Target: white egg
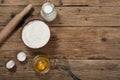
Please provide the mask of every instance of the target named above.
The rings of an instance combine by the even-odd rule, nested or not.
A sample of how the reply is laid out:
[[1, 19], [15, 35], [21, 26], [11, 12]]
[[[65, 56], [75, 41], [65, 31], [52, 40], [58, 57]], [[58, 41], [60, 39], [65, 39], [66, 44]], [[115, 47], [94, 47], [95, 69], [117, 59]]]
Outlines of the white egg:
[[6, 68], [8, 69], [12, 69], [15, 65], [15, 62], [13, 60], [9, 60], [6, 64]]
[[22, 62], [26, 60], [26, 54], [23, 52], [19, 52], [17, 55], [17, 60]]

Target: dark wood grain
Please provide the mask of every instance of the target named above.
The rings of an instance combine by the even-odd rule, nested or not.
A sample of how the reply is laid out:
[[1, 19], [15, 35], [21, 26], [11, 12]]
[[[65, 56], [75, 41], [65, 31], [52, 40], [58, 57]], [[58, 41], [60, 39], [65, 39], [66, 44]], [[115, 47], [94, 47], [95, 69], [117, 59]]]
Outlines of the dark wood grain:
[[[116, 8], [112, 7], [56, 7], [57, 11], [58, 11], [58, 15], [56, 20], [54, 22], [50, 23], [49, 24], [49, 25], [54, 26], [100, 26], [98, 27], [104, 26], [102, 27], [107, 26], [105, 27], [110, 26], [120, 26], [120, 7], [114, 7]], [[0, 20], [0, 25], [4, 25], [8, 23], [13, 17], [15, 15], [21, 11], [24, 7], [25, 6], [1, 6], [0, 9], [0, 18], [3, 18], [1, 19]], [[40, 14], [40, 5], [39, 7], [35, 7], [35, 9], [33, 13], [32, 13], [30, 17], [41, 17]]]
[[87, 7], [92, 6], [99, 6], [100, 7], [104, 6], [108, 7], [115, 6], [113, 7], [120, 6], [120, 0], [62, 0], [63, 5], [70, 6], [68, 5], [81, 6], [89, 6]]

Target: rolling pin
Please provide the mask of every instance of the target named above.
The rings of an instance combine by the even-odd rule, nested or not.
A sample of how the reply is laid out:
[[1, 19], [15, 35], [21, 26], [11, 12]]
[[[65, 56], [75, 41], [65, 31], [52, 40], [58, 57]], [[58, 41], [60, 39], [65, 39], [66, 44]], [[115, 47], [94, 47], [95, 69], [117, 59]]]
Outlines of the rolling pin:
[[30, 4], [26, 7], [18, 14], [6, 25], [0, 33], [0, 43], [4, 43], [2, 42], [5, 41], [5, 40], [9, 35], [16, 27], [27, 13], [30, 12], [31, 8], [32, 10], [32, 5]]

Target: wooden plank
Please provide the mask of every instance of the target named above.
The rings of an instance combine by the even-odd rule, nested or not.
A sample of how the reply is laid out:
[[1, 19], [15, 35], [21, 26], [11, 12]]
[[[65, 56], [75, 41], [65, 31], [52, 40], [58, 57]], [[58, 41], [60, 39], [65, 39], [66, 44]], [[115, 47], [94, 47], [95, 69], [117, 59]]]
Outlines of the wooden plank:
[[[103, 8], [95, 7], [57, 7], [58, 15], [55, 21], [51, 22], [52, 23], [48, 23], [49, 25], [54, 26], [120, 26], [120, 7], [101, 7]], [[13, 17], [15, 15], [21, 11], [24, 7], [25, 6], [15, 6], [17, 7], [11, 6], [4, 6], [0, 7], [0, 25], [6, 25]], [[35, 17], [39, 18], [40, 16], [40, 12], [39, 14], [40, 9], [40, 5], [39, 7], [35, 7], [35, 11], [32, 13], [30, 17]], [[65, 14], [66, 13], [68, 14]], [[69, 16], [71, 17], [68, 17]]]
[[120, 6], [120, 0], [62, 0], [63, 5], [69, 6], [70, 5], [76, 5], [81, 6], [79, 5], [88, 6]]
[[3, 5], [24, 5], [31, 4], [35, 6], [41, 5], [46, 2], [50, 2], [56, 5], [60, 5], [60, 1], [58, 0], [2, 0], [4, 1], [0, 4]]
[[[120, 16], [118, 13], [119, 10], [118, 10], [120, 7], [101, 7], [103, 8], [95, 7], [58, 7], [58, 16], [56, 20], [50, 25], [55, 26], [119, 26], [120, 24], [118, 24], [120, 20], [119, 18]], [[68, 14], [65, 14], [66, 13]], [[69, 16], [71, 17], [68, 17]]]
[[100, 2], [100, 6], [120, 6], [120, 0], [113, 0], [115, 1], [111, 0], [99, 0]]
[[[33, 54], [37, 52], [54, 55], [58, 55], [65, 56], [69, 58], [76, 59], [111, 59], [120, 59], [120, 36], [120, 30], [119, 32], [120, 27], [114, 27], [116, 28], [110, 27], [99, 27], [101, 28], [93, 27], [50, 27], [52, 33], [51, 38], [49, 42], [46, 46], [42, 48], [37, 50], [33, 50], [29, 49], [25, 46], [21, 40], [21, 36], [20, 38], [21, 33], [21, 29], [20, 29], [11, 36], [0, 48], [0, 53], [4, 54], [4, 55], [15, 53], [15, 51], [21, 51], [19, 50], [25, 51], [28, 53], [29, 53]], [[10, 55], [7, 57], [12, 56]], [[73, 55], [75, 56], [70, 56]]]
[[[69, 60], [71, 68], [74, 74], [79, 77], [83, 80], [107, 80], [105, 79], [112, 80], [119, 80], [120, 78], [120, 60]], [[1, 80], [5, 79], [6, 80], [6, 79], [13, 80], [26, 80], [33, 79], [38, 80], [42, 79], [46, 80], [50, 79], [48, 80], [56, 80], [57, 77], [57, 80], [67, 80], [65, 79], [70, 80], [72, 80], [72, 78], [65, 72], [61, 70], [55, 69], [50, 69], [52, 70], [48, 73], [44, 75], [37, 73], [35, 73], [32, 67], [32, 59], [28, 59], [30, 60], [25, 64], [22, 64], [16, 61], [17, 67], [16, 71], [15, 72], [11, 72], [6, 69], [5, 68], [4, 66], [0, 68], [0, 70], [4, 70], [4, 73], [2, 74], [0, 74], [0, 78]], [[3, 63], [5, 63], [4, 61]], [[58, 75], [55, 75], [56, 74]]]
[[99, 0], [61, 0], [63, 4], [63, 5], [67, 6], [72, 5], [74, 5], [83, 6], [81, 5], [86, 6], [99, 6], [100, 5]]
[[50, 2], [55, 4], [57, 6], [120, 6], [120, 0], [3, 0], [1, 3], [1, 5], [26, 5], [30, 3], [36, 6], [41, 5], [46, 2]]

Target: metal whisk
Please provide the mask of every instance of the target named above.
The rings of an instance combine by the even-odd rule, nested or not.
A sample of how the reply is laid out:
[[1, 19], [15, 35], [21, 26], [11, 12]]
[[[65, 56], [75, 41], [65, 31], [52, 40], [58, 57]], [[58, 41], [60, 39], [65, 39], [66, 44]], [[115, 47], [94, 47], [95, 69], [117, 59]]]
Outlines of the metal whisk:
[[55, 57], [54, 60], [54, 64], [56, 69], [58, 69], [66, 71], [73, 79], [74, 80], [82, 80], [80, 79], [76, 76], [75, 76], [71, 70], [68, 60], [67, 61], [66, 57], [62, 57], [64, 56], [60, 57]]

